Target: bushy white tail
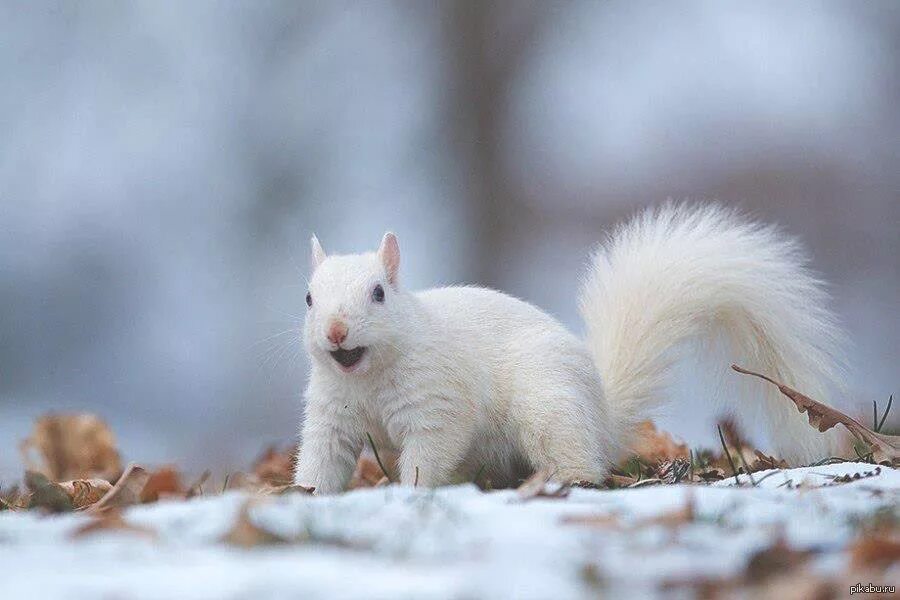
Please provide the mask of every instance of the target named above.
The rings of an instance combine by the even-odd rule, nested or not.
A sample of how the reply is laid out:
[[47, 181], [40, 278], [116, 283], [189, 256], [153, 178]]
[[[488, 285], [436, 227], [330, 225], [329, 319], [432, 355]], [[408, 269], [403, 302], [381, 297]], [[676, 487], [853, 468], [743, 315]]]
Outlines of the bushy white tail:
[[[839, 380], [841, 361], [836, 357], [844, 339], [827, 304], [828, 298], [821, 282], [808, 270], [806, 256], [797, 242], [773, 227], [748, 221], [734, 211], [715, 205], [668, 204], [642, 213], [615, 230], [594, 256], [580, 295], [581, 310], [588, 329], [588, 340], [603, 381], [608, 401], [628, 430], [664, 399], [669, 372], [678, 357], [678, 345], [689, 340], [726, 336], [731, 354], [710, 368], [722, 372], [732, 362], [760, 371], [823, 402]], [[744, 390], [743, 398], [736, 398], [732, 408], [739, 413], [751, 410], [765, 421], [777, 453], [790, 462], [803, 465], [831, 455], [839, 449], [840, 436], [834, 429], [823, 434], [810, 427], [789, 401], [771, 386], [755, 385]]]

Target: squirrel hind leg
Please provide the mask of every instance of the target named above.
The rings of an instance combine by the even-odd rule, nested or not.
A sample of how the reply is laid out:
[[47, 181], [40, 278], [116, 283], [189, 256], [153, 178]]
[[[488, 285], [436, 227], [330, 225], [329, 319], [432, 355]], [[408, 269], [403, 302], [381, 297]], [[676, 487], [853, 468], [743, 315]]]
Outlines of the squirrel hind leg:
[[608, 475], [610, 462], [614, 459], [603, 434], [597, 427], [599, 416], [592, 416], [593, 411], [584, 411], [583, 398], [568, 396], [539, 396], [543, 411], [529, 411], [530, 418], [521, 423], [519, 444], [524, 457], [534, 470], [547, 472], [553, 480], [565, 482], [580, 481], [599, 483]]

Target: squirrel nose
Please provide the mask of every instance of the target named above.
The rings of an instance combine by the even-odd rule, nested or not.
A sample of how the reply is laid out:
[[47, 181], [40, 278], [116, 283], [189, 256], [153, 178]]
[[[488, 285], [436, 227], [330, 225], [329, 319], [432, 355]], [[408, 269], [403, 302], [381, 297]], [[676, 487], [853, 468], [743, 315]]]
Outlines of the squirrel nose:
[[348, 331], [347, 325], [340, 321], [332, 321], [329, 326], [327, 337], [332, 343], [339, 346], [346, 339]]

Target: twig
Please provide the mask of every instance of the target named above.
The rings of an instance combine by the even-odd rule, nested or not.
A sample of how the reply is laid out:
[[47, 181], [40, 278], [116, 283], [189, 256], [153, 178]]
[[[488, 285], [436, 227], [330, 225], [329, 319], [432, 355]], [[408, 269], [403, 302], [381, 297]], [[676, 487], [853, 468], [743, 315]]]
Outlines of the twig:
[[415, 467], [415, 471], [414, 488], [416, 488], [417, 487], [419, 478], [419, 467], [417, 466]]
[[720, 425], [717, 425], [717, 427], [721, 443], [725, 454], [732, 469], [734, 476], [736, 485], [740, 485], [738, 474], [735, 464], [727, 448], [722, 430]]
[[230, 473], [226, 472], [226, 474], [224, 480], [222, 491], [223, 495], [226, 492], [228, 483], [229, 481]]
[[366, 435], [371, 446], [377, 463], [381, 469], [384, 475], [388, 480], [389, 482], [394, 483], [393, 479], [391, 477], [383, 464], [373, 440], [372, 436], [366, 431]]

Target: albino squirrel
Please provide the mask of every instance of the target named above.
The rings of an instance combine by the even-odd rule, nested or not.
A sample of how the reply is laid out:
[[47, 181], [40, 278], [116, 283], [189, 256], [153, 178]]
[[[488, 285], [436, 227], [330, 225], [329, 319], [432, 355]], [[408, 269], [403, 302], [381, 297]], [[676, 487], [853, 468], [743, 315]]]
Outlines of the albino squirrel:
[[[481, 473], [496, 484], [511, 484], [535, 470], [545, 470], [561, 481], [601, 481], [626, 452], [636, 424], [665, 397], [667, 377], [682, 342], [725, 335], [731, 353], [722, 368], [732, 361], [763, 372], [822, 401], [838, 379], [841, 333], [827, 307], [822, 283], [811, 274], [799, 244], [775, 228], [751, 222], [725, 207], [669, 204], [643, 212], [615, 230], [592, 257], [578, 297], [588, 336], [582, 341], [537, 307], [497, 291], [474, 287], [446, 287], [414, 293], [404, 290], [399, 280], [400, 252], [396, 236], [387, 232], [375, 254], [327, 256], [316, 238], [312, 238], [312, 275], [306, 300], [305, 345], [312, 361], [295, 483], [328, 495], [345, 488], [369, 433], [380, 447], [399, 449], [399, 474], [402, 485], [437, 486]], [[731, 405], [737, 410], [752, 409], [766, 425], [778, 455], [792, 463], [808, 463], [834, 454], [840, 442], [834, 429], [819, 434], [774, 387], [756, 385]]]

